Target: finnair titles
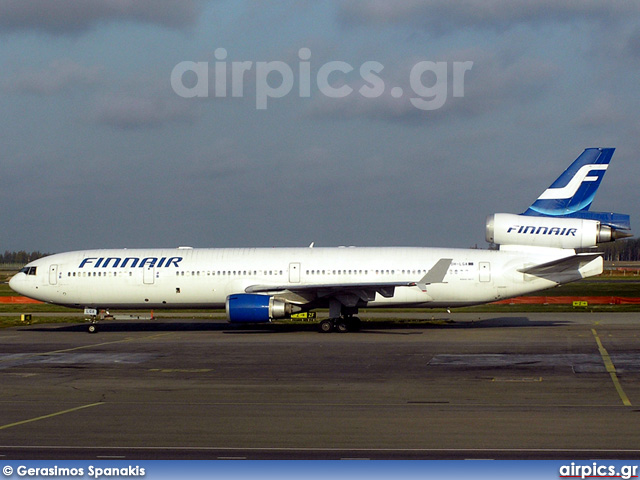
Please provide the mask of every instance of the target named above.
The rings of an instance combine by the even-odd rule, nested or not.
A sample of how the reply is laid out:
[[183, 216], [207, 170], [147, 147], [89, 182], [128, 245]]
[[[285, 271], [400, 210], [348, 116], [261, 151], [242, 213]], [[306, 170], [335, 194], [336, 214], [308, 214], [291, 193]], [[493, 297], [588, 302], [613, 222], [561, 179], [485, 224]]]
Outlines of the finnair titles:
[[507, 230], [507, 233], [512, 233], [512, 232], [521, 234], [542, 235], [559, 235], [576, 236], [577, 228], [567, 228], [539, 226], [537, 227], [533, 225], [514, 225]]
[[98, 268], [106, 268], [110, 267], [115, 268], [128, 268], [126, 267], [135, 268], [135, 267], [142, 268], [147, 267], [151, 268], [174, 267], [179, 267], [179, 263], [183, 260], [183, 257], [163, 257], [159, 259], [156, 257], [148, 257], [141, 259], [137, 257], [129, 257], [131, 256], [123, 258], [119, 257], [88, 257], [83, 259], [78, 268], [81, 269], [88, 265], [89, 267]]
[[486, 218], [486, 240], [499, 246], [499, 250], [399, 247], [302, 248], [154, 249], [88, 250], [56, 254], [30, 262], [10, 280], [10, 287], [20, 294], [49, 303], [84, 309], [91, 317], [90, 332], [95, 332], [97, 319], [112, 309], [225, 308], [230, 323], [260, 323], [289, 318], [295, 313], [328, 308], [328, 317], [320, 322], [320, 331], [356, 331], [361, 327], [357, 312], [362, 308], [391, 307], [448, 308], [486, 303], [534, 292], [599, 274], [603, 271], [602, 256], [596, 250], [577, 254], [575, 249], [596, 247], [600, 243], [631, 236], [629, 215], [589, 211], [613, 154], [614, 148], [588, 148], [521, 214], [496, 213]]

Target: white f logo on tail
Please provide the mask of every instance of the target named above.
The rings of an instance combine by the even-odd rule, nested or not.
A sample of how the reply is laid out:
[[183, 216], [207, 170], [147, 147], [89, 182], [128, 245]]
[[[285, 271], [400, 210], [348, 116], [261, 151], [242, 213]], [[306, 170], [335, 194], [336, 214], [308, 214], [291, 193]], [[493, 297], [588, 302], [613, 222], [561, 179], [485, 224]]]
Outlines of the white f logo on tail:
[[549, 188], [542, 193], [538, 198], [538, 200], [552, 199], [565, 199], [573, 197], [583, 182], [589, 181], [591, 182], [596, 181], [600, 178], [597, 176], [587, 176], [593, 170], [606, 170], [609, 164], [588, 164], [582, 166], [575, 174], [571, 180], [566, 186], [559, 188]]

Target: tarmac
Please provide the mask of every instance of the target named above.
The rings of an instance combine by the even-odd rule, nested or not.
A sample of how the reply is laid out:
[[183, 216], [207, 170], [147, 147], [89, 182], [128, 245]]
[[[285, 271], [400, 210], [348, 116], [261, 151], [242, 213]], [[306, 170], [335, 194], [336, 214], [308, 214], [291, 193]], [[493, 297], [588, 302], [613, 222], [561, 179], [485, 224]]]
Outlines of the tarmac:
[[[636, 459], [640, 458], [640, 313], [588, 313], [452, 314], [426, 325], [400, 327], [365, 322], [361, 332], [320, 334], [312, 326], [272, 325], [236, 328], [222, 321], [163, 318], [152, 321], [114, 321], [101, 323], [99, 334], [89, 335], [84, 324], [31, 325], [0, 330], [0, 459], [207, 459], [230, 458], [267, 459], [331, 459], [354, 458], [395, 459]], [[432, 318], [429, 312], [392, 315], [396, 317]]]

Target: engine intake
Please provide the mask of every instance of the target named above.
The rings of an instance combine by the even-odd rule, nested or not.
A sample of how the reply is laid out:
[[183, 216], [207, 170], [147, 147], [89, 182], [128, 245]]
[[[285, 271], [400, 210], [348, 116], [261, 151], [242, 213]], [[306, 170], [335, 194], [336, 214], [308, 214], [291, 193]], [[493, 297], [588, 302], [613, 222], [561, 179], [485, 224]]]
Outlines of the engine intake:
[[265, 323], [274, 319], [290, 317], [293, 312], [301, 310], [300, 308], [283, 300], [277, 299], [271, 296], [258, 294], [235, 294], [227, 297], [226, 302], [226, 310], [228, 321], [232, 323]]

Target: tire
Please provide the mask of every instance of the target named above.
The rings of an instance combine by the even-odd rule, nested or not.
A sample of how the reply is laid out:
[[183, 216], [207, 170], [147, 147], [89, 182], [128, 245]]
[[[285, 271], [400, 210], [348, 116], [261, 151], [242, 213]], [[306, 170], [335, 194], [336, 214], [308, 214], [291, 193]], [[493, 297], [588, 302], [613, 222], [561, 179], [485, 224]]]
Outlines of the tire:
[[342, 319], [341, 319], [337, 322], [336, 326], [336, 330], [340, 333], [345, 333], [351, 330], [349, 328], [349, 324], [346, 320]]
[[88, 332], [91, 334], [93, 334], [97, 332], [97, 325], [93, 324], [90, 324], [88, 328]]
[[320, 322], [319, 331], [322, 333], [330, 333], [333, 329], [333, 321], [330, 319], [326, 319]]

